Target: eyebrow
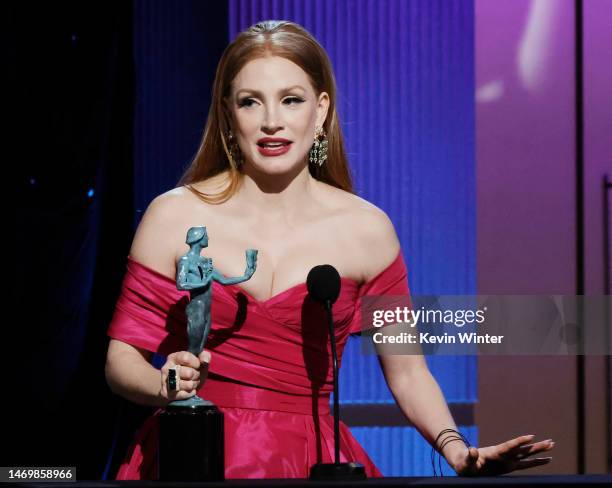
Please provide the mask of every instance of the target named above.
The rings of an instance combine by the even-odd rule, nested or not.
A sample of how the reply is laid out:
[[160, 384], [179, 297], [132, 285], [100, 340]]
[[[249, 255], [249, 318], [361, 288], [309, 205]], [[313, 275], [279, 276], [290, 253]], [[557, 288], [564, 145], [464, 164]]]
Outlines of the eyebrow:
[[[236, 92], [236, 96], [237, 95], [242, 92], [246, 92], [261, 96], [262, 95], [264, 95], [260, 91], [253, 89], [246, 88], [242, 88]], [[289, 87], [288, 87], [278, 90], [278, 93], [285, 93], [292, 90], [296, 88], [300, 89], [306, 92], [306, 89], [300, 85], [294, 85]]]

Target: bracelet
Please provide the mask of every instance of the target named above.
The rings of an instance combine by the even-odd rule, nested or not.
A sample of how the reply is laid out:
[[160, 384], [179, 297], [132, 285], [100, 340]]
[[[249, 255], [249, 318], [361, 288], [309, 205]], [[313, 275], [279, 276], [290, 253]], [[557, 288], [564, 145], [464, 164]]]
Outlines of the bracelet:
[[[471, 445], [466, 437], [460, 432], [450, 428], [448, 428], [441, 431], [436, 438], [432, 446], [431, 455], [431, 459], [433, 474], [436, 478], [438, 475], [436, 472], [435, 463], [435, 454], [437, 451], [438, 456], [439, 476], [444, 477], [441, 460], [442, 450], [448, 443], [459, 440], [464, 442], [468, 450]], [[453, 433], [453, 435], [448, 435], [442, 442], [438, 450], [436, 448], [439, 439], [446, 433]]]

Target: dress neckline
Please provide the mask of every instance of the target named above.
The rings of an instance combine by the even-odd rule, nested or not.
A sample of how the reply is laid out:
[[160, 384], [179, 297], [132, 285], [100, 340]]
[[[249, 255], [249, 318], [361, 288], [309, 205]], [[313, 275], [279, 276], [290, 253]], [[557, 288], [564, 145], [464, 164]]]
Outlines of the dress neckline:
[[[289, 294], [294, 291], [307, 288], [306, 282], [300, 282], [283, 290], [283, 291], [278, 292], [266, 299], [257, 299], [242, 287], [237, 284], [224, 285], [217, 282], [213, 282], [213, 286], [217, 286], [225, 289], [227, 287], [231, 288], [237, 292], [243, 294], [251, 301], [261, 306], [266, 306]], [[360, 285], [358, 281], [351, 278], [341, 276], [340, 279], [343, 286], [346, 283], [358, 289]], [[341, 285], [341, 291], [345, 288]]]
[[[262, 306], [264, 306], [276, 301], [280, 298], [298, 289], [306, 288], [306, 282], [299, 282], [273, 295], [266, 299], [261, 300], [256, 298], [243, 288], [236, 284], [223, 285], [213, 280], [213, 286], [225, 288], [229, 287], [236, 291], [245, 295], [249, 300]], [[372, 283], [376, 280], [388, 270], [393, 267], [402, 256], [401, 249], [393, 261], [375, 276], [366, 282], [360, 283], [359, 281], [352, 278], [340, 276], [341, 284], [346, 283], [359, 289]], [[131, 255], [127, 255], [128, 261], [144, 269], [170, 284], [176, 288], [176, 281], [162, 273], [148, 266], [143, 264], [136, 260]]]

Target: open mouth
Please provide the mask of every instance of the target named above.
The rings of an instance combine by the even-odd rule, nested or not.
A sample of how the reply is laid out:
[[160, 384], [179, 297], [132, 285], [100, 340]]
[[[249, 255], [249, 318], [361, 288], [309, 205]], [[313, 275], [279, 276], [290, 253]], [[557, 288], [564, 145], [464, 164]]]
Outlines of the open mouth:
[[265, 157], [269, 157], [280, 156], [285, 154], [290, 151], [291, 142], [267, 142], [263, 143], [258, 143], [258, 150], [261, 155]]
[[287, 146], [292, 143], [290, 142], [282, 143], [278, 142], [276, 143], [259, 143], [257, 144], [259, 147], [272, 149]]

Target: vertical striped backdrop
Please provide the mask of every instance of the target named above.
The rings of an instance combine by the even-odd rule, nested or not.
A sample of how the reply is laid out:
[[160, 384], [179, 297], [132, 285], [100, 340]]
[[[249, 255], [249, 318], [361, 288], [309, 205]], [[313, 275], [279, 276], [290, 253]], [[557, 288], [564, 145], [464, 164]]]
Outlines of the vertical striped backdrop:
[[[222, 45], [251, 24], [268, 19], [293, 20], [308, 29], [327, 50], [334, 66], [338, 89], [338, 109], [358, 193], [387, 212], [395, 225], [409, 269], [409, 282], [412, 294], [468, 294], [475, 293], [474, 26], [474, 0], [232, 0], [221, 2], [134, 0], [134, 43], [137, 86], [134, 152], [136, 209], [143, 210], [154, 195], [173, 186], [198, 146], [209, 102], [210, 86]], [[341, 383], [344, 417], [354, 433], [386, 476], [430, 475], [429, 446], [397, 412], [375, 357], [361, 356], [357, 339], [351, 339], [343, 359]], [[477, 398], [477, 365], [474, 357], [428, 357], [429, 367], [440, 384], [460, 428], [474, 444], [477, 439], [473, 408]]]

